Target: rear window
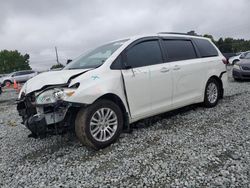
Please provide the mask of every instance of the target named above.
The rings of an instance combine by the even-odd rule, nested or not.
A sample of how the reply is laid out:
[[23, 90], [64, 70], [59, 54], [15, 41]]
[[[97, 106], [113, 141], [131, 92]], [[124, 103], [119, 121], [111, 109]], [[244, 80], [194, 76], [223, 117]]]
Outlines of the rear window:
[[218, 56], [218, 52], [214, 46], [209, 41], [205, 39], [194, 39], [195, 42], [197, 46], [200, 53], [201, 57], [209, 57]]
[[164, 40], [164, 43], [166, 50], [168, 61], [172, 61], [185, 60], [197, 58], [197, 56], [193, 45], [191, 41], [189, 40]]

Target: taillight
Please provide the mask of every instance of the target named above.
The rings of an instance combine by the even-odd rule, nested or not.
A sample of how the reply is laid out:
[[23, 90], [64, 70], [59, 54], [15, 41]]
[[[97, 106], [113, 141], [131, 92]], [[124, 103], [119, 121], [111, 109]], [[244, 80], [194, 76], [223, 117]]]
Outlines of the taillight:
[[229, 64], [228, 60], [225, 58], [222, 59], [222, 60], [225, 65]]

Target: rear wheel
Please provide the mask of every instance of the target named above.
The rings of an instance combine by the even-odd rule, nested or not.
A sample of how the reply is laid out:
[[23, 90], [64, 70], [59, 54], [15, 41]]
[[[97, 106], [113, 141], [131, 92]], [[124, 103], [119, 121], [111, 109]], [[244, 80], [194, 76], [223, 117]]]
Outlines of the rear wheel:
[[100, 100], [87, 107], [80, 110], [77, 115], [75, 123], [75, 128], [76, 134], [78, 138], [82, 144], [95, 149], [100, 149], [106, 147], [114, 142], [119, 136], [122, 130], [123, 124], [123, 119], [122, 112], [118, 105], [117, 105], [111, 101], [107, 100]]
[[221, 90], [220, 86], [217, 80], [213, 78], [210, 78], [207, 83], [205, 91], [204, 104], [204, 106], [210, 108], [216, 106], [218, 102]]

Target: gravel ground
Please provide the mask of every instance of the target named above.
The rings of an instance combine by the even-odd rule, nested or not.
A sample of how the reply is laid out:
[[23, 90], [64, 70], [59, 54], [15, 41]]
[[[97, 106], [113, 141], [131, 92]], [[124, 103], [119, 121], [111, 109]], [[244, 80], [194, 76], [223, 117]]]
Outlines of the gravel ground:
[[225, 98], [219, 102], [218, 106], [212, 109], [207, 109], [195, 105], [159, 116], [150, 121], [145, 121], [136, 124], [132, 134], [122, 134], [119, 141], [107, 148], [100, 151], [94, 151], [80, 145], [73, 134], [69, 134], [62, 136], [53, 136], [43, 139], [36, 139], [28, 138], [29, 131], [21, 125], [14, 102], [16, 95], [15, 91], [4, 92], [0, 99], [0, 187], [102, 187], [250, 187], [250, 82], [235, 82], [231, 81], [228, 88], [225, 92]]

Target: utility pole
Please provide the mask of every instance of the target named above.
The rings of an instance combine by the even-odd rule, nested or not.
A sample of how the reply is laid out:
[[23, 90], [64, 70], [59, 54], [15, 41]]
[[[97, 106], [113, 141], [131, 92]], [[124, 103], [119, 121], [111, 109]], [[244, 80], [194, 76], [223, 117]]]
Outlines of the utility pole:
[[57, 64], [60, 64], [58, 57], [57, 47], [55, 47], [56, 57]]
[[2, 71], [5, 72], [6, 64], [6, 60], [4, 60], [3, 63], [3, 67]]

